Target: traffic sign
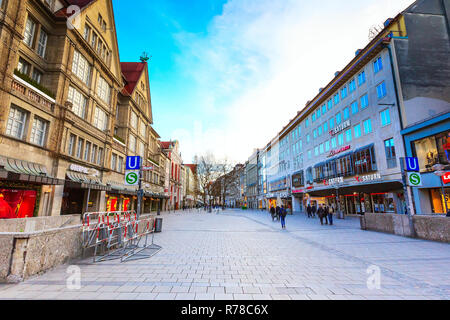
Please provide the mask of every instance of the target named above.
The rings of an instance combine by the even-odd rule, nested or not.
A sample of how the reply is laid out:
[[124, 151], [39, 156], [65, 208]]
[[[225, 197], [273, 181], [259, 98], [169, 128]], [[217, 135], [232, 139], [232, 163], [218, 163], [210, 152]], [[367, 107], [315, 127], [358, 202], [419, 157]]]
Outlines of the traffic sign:
[[139, 171], [126, 171], [125, 176], [125, 185], [130, 186], [135, 186], [139, 185]]
[[422, 181], [421, 174], [416, 172], [411, 172], [409, 173], [408, 174], [408, 184], [413, 187], [417, 187], [422, 186]]
[[419, 172], [420, 170], [419, 162], [418, 158], [414, 157], [407, 157], [406, 160], [406, 170], [409, 172]]
[[144, 171], [150, 171], [154, 170], [154, 167], [152, 166], [145, 166], [141, 169]]
[[126, 170], [140, 170], [141, 166], [141, 157], [139, 156], [128, 156], [126, 160]]

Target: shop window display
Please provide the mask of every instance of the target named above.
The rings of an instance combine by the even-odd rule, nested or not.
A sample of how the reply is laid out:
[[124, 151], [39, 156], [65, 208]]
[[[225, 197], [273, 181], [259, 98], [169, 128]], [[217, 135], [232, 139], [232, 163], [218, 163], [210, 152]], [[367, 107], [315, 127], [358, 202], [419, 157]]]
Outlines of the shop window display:
[[414, 142], [415, 155], [418, 157], [421, 172], [430, 172], [434, 171], [433, 168], [434, 165], [439, 164], [450, 165], [450, 131], [447, 131], [440, 134], [422, 139]]
[[37, 191], [33, 190], [0, 189], [0, 219], [9, 219], [24, 218], [33, 217], [35, 211], [37, 195]]

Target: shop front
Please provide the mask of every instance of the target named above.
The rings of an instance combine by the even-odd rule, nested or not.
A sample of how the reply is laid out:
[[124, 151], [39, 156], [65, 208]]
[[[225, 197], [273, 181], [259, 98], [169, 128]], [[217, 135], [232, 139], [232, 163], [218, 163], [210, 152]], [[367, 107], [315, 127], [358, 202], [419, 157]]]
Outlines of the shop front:
[[304, 201], [304, 188], [305, 184], [304, 177], [304, 171], [300, 171], [295, 173], [292, 176], [292, 209], [293, 213], [298, 212], [298, 213], [303, 212], [305, 212], [305, 208], [306, 208]]
[[62, 215], [83, 214], [86, 212], [95, 212], [104, 210], [104, 202], [101, 195], [110, 190], [108, 186], [102, 183], [100, 179], [100, 172], [94, 169], [87, 168], [76, 164], [71, 164], [66, 173], [66, 180], [64, 186], [61, 213]]
[[48, 215], [51, 209], [52, 201], [52, 191], [54, 186], [63, 185], [65, 181], [49, 177], [46, 168], [41, 165], [25, 161], [0, 157], [0, 219], [10, 219], [34, 217], [40, 215]]
[[109, 181], [108, 184], [110, 188], [106, 195], [106, 212], [125, 211], [129, 211], [133, 210], [137, 207], [137, 203], [135, 204], [137, 197], [137, 190], [119, 183]]

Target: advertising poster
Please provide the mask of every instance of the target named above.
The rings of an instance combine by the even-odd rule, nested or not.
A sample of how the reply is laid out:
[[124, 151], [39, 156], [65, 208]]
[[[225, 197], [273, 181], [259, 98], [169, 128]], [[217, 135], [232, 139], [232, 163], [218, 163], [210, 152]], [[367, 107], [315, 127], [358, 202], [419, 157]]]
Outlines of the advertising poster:
[[0, 219], [9, 219], [22, 218], [33, 217], [36, 203], [37, 192], [33, 190], [26, 190], [4, 189], [0, 189]]

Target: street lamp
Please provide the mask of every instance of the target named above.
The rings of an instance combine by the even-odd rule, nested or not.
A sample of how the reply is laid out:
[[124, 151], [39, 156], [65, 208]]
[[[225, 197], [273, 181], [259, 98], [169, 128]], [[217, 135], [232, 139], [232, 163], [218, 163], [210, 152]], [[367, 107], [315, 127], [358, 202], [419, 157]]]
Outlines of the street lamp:
[[444, 170], [445, 166], [441, 164], [437, 164], [432, 167], [435, 171], [434, 174], [439, 177], [441, 185], [441, 188], [443, 196], [444, 210], [444, 214], [445, 214], [449, 213], [447, 211], [446, 196], [444, 187], [443, 183], [442, 178], [446, 173]]

